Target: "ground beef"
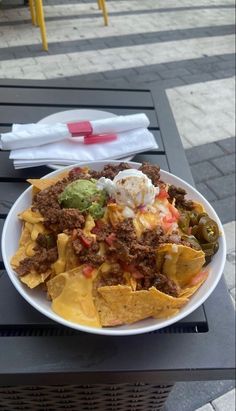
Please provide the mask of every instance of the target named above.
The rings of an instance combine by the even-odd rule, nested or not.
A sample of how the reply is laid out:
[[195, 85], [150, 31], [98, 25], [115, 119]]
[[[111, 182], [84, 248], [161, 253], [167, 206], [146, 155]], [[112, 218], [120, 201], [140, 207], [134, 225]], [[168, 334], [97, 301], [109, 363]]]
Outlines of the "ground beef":
[[149, 289], [150, 287], [154, 287], [160, 291], [166, 294], [170, 295], [174, 297], [178, 297], [179, 293], [179, 288], [177, 284], [166, 276], [160, 273], [155, 273], [151, 276], [142, 278], [137, 281], [137, 290], [145, 289]]
[[81, 230], [77, 230], [77, 238], [75, 238], [72, 242], [72, 246], [75, 252], [75, 253], [78, 257], [80, 263], [82, 264], [86, 263], [96, 267], [100, 265], [105, 261], [104, 257], [98, 254], [100, 248], [98, 242], [92, 242], [90, 246], [86, 247], [83, 244], [80, 237], [83, 235], [84, 238], [84, 236], [83, 232]]
[[60, 205], [58, 201], [58, 196], [62, 193], [66, 186], [69, 182], [67, 178], [64, 178], [53, 185], [41, 191], [34, 196], [33, 202], [33, 206], [35, 209], [39, 210], [42, 215], [46, 218], [50, 219], [51, 215], [50, 211], [53, 210], [60, 210]]
[[118, 264], [112, 264], [111, 267], [110, 271], [105, 273], [101, 273], [99, 279], [98, 287], [107, 286], [111, 286], [121, 284], [125, 284], [125, 280], [123, 275], [123, 271], [120, 265]]
[[79, 239], [78, 238], [72, 241], [72, 246], [76, 255], [80, 255], [81, 251], [82, 253], [83, 247]]
[[133, 219], [131, 218], [127, 218], [129, 219], [126, 219], [119, 224], [117, 226], [115, 229], [116, 238], [124, 242], [128, 242], [128, 243], [133, 241], [137, 239], [135, 229], [133, 223]]
[[148, 245], [154, 247], [158, 247], [156, 246], [160, 243], [160, 239], [163, 237], [164, 233], [164, 232], [161, 226], [157, 226], [154, 230], [148, 230], [144, 231], [141, 237], [141, 240], [142, 244]]
[[37, 238], [36, 241], [37, 246], [41, 247], [42, 248], [49, 249], [55, 247], [57, 244], [57, 240], [55, 235], [53, 234], [43, 234], [39, 233]]
[[36, 209], [42, 214], [45, 219], [44, 223], [45, 227], [49, 228], [54, 231], [58, 233], [68, 229], [78, 228], [83, 227], [85, 220], [84, 216], [79, 210], [75, 209], [61, 209], [58, 199], [58, 197], [63, 191], [70, 181], [66, 177], [60, 181], [46, 189], [41, 191], [37, 194], [35, 196], [33, 200], [33, 210]]
[[187, 200], [185, 199], [186, 191], [182, 188], [171, 185], [168, 190], [169, 198], [169, 202], [172, 203], [175, 198], [175, 205], [177, 208], [181, 208], [187, 210], [192, 210], [193, 208], [193, 203], [191, 200]]
[[80, 263], [85, 264], [85, 263], [93, 266], [96, 267], [100, 266], [105, 260], [106, 259], [102, 256], [93, 252], [92, 249], [87, 249], [89, 250], [83, 250], [83, 254], [82, 252], [79, 256], [79, 259]]
[[91, 171], [91, 175], [92, 177], [97, 179], [101, 177], [105, 177], [110, 179], [113, 180], [116, 175], [121, 171], [132, 168], [126, 163], [123, 163], [123, 162], [116, 165], [112, 164], [108, 164], [104, 166], [103, 170], [101, 172]]
[[101, 224], [95, 226], [92, 230], [92, 233], [96, 235], [96, 241], [101, 242], [105, 241], [106, 237], [107, 237], [113, 232], [113, 228], [111, 225], [103, 223], [99, 223]]
[[160, 179], [160, 168], [158, 165], [154, 165], [144, 162], [140, 168], [138, 169], [141, 171], [150, 178], [154, 186], [160, 186], [160, 184], [164, 184]]
[[86, 172], [85, 171], [83, 168], [79, 167], [76, 167], [69, 171], [68, 179], [71, 183], [72, 182], [79, 179], [87, 179], [85, 180], [91, 179], [92, 175], [91, 175], [90, 171]]
[[22, 276], [27, 274], [34, 270], [38, 273], [43, 273], [50, 269], [51, 264], [55, 262], [57, 260], [58, 256], [57, 247], [52, 247], [54, 248], [47, 249], [38, 245], [37, 245], [35, 254], [31, 257], [28, 257], [21, 261], [19, 267], [16, 268], [16, 271], [19, 276]]
[[61, 209], [59, 214], [58, 216], [58, 220], [57, 224], [59, 225], [59, 230], [61, 231], [68, 230], [72, 230], [76, 228], [80, 228], [84, 227], [85, 219], [84, 215], [77, 209], [71, 208], [66, 209], [65, 207], [65, 209]]
[[112, 245], [108, 247], [107, 254], [113, 259], [117, 259], [127, 263], [131, 263], [133, 261], [137, 258], [137, 250], [133, 247], [138, 245], [136, 234], [133, 223], [133, 219], [129, 218], [118, 224], [114, 229], [115, 239], [112, 243]]

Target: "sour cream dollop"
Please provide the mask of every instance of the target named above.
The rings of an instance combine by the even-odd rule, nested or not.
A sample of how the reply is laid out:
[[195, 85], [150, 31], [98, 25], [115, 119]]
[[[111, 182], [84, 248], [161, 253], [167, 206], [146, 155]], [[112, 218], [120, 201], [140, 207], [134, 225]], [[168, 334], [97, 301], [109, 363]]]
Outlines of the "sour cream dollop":
[[102, 189], [106, 191], [110, 197], [114, 198], [118, 204], [124, 205], [128, 207], [133, 209], [142, 206], [151, 205], [155, 202], [155, 197], [159, 192], [159, 188], [154, 186], [151, 181], [142, 171], [134, 169], [128, 169], [119, 172], [115, 177], [113, 181], [105, 177], [101, 177], [97, 182], [97, 188]]

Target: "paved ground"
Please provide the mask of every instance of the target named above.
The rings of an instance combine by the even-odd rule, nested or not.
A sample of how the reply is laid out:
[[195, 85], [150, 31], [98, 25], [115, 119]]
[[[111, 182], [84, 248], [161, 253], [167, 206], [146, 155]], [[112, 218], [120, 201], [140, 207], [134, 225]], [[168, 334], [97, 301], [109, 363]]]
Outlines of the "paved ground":
[[[235, 128], [234, 115], [235, 103], [234, 90], [235, 86], [234, 31], [234, 0], [199, 0], [196, 4], [189, 0], [106, 0], [111, 21], [108, 27], [103, 26], [101, 14], [98, 10], [96, 0], [44, 0], [49, 46], [49, 53], [42, 52], [38, 29], [31, 26], [28, 9], [22, 6], [11, 7], [8, 0], [2, 0], [3, 4], [0, 10], [0, 78], [10, 78], [43, 79], [75, 76], [81, 80], [97, 82], [104, 81], [116, 84], [133, 82], [162, 84], [166, 89], [192, 172], [198, 189], [212, 204], [223, 221], [228, 245], [226, 266], [224, 272], [232, 299], [235, 301], [235, 220]], [[234, 411], [234, 383], [230, 381], [203, 382], [181, 383], [176, 385], [165, 406], [165, 411]]]

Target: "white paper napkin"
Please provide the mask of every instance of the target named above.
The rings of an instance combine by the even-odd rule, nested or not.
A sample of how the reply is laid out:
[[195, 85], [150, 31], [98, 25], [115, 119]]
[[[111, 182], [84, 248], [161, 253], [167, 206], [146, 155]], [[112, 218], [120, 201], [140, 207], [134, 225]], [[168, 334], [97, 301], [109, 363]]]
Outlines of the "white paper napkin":
[[[0, 148], [4, 150], [9, 150], [40, 146], [42, 145], [60, 141], [70, 138], [71, 136], [66, 124], [61, 123], [51, 124], [34, 123], [30, 124], [13, 124], [11, 132], [1, 134], [0, 141]], [[95, 134], [118, 133], [131, 130], [148, 127], [149, 123], [147, 116], [143, 113], [138, 113], [140, 114], [129, 115], [90, 121], [93, 130], [92, 133]]]
[[93, 130], [93, 134], [114, 133], [119, 133], [130, 130], [142, 128], [147, 128], [150, 122], [147, 116], [143, 113], [138, 113], [140, 114], [136, 114], [124, 116], [119, 116], [110, 118], [91, 121], [90, 122], [92, 126]]
[[75, 142], [71, 140], [63, 140], [63, 141], [32, 148], [19, 149], [11, 151], [10, 158], [14, 160], [14, 164], [16, 168], [21, 168], [46, 164], [63, 164], [65, 165], [74, 164], [81, 161], [89, 162], [90, 161], [116, 159], [135, 154], [145, 151], [158, 148], [157, 142], [152, 134], [149, 130], [143, 128], [117, 134], [118, 136], [117, 140], [109, 142], [96, 144], [86, 145], [80, 142]]
[[28, 147], [32, 147], [39, 146], [45, 144], [63, 140], [69, 137], [70, 134], [66, 125], [61, 123], [57, 123], [52, 125], [48, 124], [13, 124], [12, 128], [12, 132], [1, 134], [0, 144], [0, 148], [4, 150], [18, 149]]

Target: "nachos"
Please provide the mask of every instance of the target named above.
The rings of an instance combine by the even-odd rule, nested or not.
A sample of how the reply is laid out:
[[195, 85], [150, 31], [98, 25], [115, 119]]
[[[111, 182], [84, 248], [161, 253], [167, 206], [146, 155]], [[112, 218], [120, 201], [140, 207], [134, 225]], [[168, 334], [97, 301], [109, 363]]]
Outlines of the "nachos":
[[132, 169], [126, 162], [116, 165], [108, 164], [99, 172], [83, 167], [77, 167], [54, 178], [29, 180], [33, 187], [32, 206], [20, 213], [19, 218], [22, 222], [22, 232], [19, 242], [19, 248], [11, 260], [11, 265], [23, 283], [30, 288], [41, 287], [45, 290], [45, 296], [51, 300], [53, 311], [66, 320], [93, 327], [114, 326], [133, 323], [146, 318], [167, 318], [176, 314], [189, 300], [205, 280], [208, 274], [207, 265], [218, 249], [219, 228], [216, 222], [210, 218], [201, 205], [187, 199], [185, 190], [168, 184], [160, 179], [160, 167], [144, 163], [139, 169]]

